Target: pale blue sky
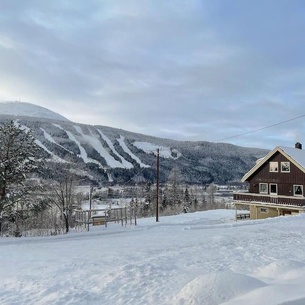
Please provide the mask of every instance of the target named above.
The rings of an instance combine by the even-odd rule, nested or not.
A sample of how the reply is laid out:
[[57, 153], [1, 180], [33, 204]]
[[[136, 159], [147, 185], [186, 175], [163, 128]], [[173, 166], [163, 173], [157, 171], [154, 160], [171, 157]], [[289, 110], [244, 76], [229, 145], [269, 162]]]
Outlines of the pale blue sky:
[[[226, 1], [172, 0], [95, 0], [55, 0], [51, 1], [29, 0], [0, 0], [0, 101], [19, 100], [46, 107], [65, 116], [74, 122], [105, 125], [156, 136], [181, 140], [198, 140], [215, 141], [284, 121], [305, 114], [305, 2], [293, 0]], [[305, 143], [305, 117], [278, 126], [224, 141], [234, 144], [253, 147], [272, 148], [278, 145], [292, 146], [297, 141]]]

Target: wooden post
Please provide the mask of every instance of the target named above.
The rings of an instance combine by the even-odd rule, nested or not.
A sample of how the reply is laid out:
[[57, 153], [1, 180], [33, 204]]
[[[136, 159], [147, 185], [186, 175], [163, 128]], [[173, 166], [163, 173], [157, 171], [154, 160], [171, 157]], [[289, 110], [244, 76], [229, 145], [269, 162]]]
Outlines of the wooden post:
[[[86, 214], [85, 218], [87, 219], [85, 219], [87, 223], [87, 231], [89, 231], [89, 211], [84, 212], [86, 213], [85, 216]], [[87, 214], [88, 212], [88, 216]]]
[[157, 175], [156, 180], [157, 178], [156, 193], [156, 222], [160, 221], [159, 220], [159, 206], [158, 208], [159, 202], [159, 149], [157, 149]]
[[91, 186], [89, 190], [89, 205], [88, 220], [88, 229], [87, 229], [89, 232], [89, 228], [90, 220], [92, 215], [91, 214], [92, 203], [92, 199], [93, 187]]
[[125, 226], [127, 226], [127, 209], [125, 205], [124, 211], [125, 215], [124, 213], [125, 217], [124, 215], [125, 219]]
[[124, 225], [123, 214], [123, 209], [121, 206], [120, 211], [120, 213], [121, 217], [120, 215], [121, 219], [121, 225], [123, 226]]
[[137, 208], [135, 208], [134, 211], [134, 223], [136, 227], [137, 224]]
[[237, 223], [237, 205], [235, 203], [235, 220]]

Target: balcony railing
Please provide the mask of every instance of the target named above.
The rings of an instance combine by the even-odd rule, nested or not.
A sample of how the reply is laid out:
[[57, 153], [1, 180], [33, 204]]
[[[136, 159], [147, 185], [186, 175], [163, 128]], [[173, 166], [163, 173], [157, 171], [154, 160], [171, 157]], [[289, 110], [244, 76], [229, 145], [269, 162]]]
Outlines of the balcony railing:
[[305, 206], [305, 198], [301, 197], [281, 196], [270, 195], [266, 195], [250, 193], [234, 193], [233, 196], [233, 200], [236, 201], [242, 201], [260, 203], [266, 203], [282, 205], [301, 206]]

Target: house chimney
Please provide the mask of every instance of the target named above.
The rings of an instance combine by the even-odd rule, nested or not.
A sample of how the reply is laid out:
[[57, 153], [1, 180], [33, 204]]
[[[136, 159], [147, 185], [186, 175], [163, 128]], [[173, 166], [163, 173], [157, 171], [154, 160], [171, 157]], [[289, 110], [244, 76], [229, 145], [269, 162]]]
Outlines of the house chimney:
[[295, 144], [295, 148], [303, 150], [302, 149], [302, 144], [298, 142]]

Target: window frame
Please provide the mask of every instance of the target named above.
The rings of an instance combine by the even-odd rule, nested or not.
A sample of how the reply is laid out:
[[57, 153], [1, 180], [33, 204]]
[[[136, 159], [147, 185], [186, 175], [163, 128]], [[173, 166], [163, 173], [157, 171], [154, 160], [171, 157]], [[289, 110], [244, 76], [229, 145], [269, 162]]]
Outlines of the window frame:
[[[293, 185], [293, 196], [299, 197], [303, 197], [304, 191], [303, 185]], [[300, 194], [296, 194], [296, 188], [299, 187], [301, 188], [301, 192], [303, 193]]]
[[[269, 192], [269, 188], [268, 183], [259, 183], [259, 193], [262, 194], [268, 194]], [[261, 187], [262, 185], [266, 186], [266, 191], [261, 191]]]
[[279, 162], [274, 161], [270, 161], [272, 162], [269, 162], [269, 172], [271, 172], [278, 173], [279, 171]]
[[[288, 161], [285, 161], [281, 162], [281, 173], [290, 173], [290, 162]], [[287, 170], [283, 170], [283, 165], [286, 163], [288, 165]]]
[[264, 213], [265, 214], [269, 213], [269, 208], [263, 207], [260, 208], [260, 213]]
[[[278, 195], [278, 185], [275, 183], [270, 183], [269, 186], [269, 194], [272, 195]], [[276, 188], [276, 192], [271, 192], [272, 186], [275, 186]]]

